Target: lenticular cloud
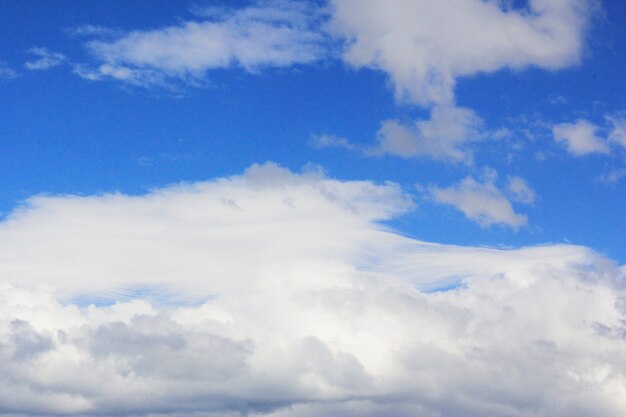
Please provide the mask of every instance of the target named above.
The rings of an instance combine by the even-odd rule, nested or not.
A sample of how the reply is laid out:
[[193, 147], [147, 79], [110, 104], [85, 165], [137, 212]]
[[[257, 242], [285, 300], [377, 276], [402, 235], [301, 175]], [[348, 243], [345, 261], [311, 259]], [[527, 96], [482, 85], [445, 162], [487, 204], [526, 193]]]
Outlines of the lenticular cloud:
[[585, 247], [560, 245], [504, 250], [430, 244], [399, 235], [379, 224], [412, 208], [412, 202], [396, 185], [335, 181], [314, 170], [297, 174], [271, 164], [253, 166], [240, 176], [166, 188], [140, 196], [122, 195], [35, 197], [0, 225], [0, 415], [57, 415], [330, 416], [623, 416], [626, 410], [626, 309], [623, 270]]

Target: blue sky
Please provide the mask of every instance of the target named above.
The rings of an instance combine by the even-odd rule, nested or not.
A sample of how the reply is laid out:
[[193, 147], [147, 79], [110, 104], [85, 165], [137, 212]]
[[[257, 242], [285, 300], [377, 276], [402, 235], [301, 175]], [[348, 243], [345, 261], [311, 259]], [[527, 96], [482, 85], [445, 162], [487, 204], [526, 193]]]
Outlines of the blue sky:
[[[262, 394], [263, 377], [243, 388], [232, 380], [212, 393], [192, 411], [214, 413], [216, 408], [242, 413], [241, 400], [256, 413], [288, 417], [281, 404], [290, 404], [298, 416], [367, 409], [370, 414], [431, 412], [435, 415], [507, 415], [488, 393], [474, 404], [412, 397], [415, 403], [354, 405], [355, 397], [400, 398], [403, 377], [388, 372], [398, 364], [381, 363], [328, 329], [297, 332], [284, 323], [262, 332], [253, 323], [293, 313], [304, 329], [317, 318], [300, 315], [299, 303], [282, 305], [284, 293], [273, 292], [288, 274], [319, 270], [321, 284], [302, 277], [297, 290], [333, 291], [354, 279], [348, 270], [379, 278], [400, 295], [403, 281], [420, 291], [418, 298], [444, 287], [452, 294], [426, 302], [446, 330], [464, 325], [456, 314], [431, 307], [438, 302], [474, 312], [480, 326], [489, 326], [491, 311], [455, 293], [466, 287], [480, 296], [487, 289], [496, 309], [512, 304], [522, 307], [552, 290], [567, 314], [588, 301], [582, 321], [602, 323], [614, 333], [623, 311], [608, 313], [600, 306], [623, 295], [623, 284], [613, 287], [601, 279], [623, 281], [626, 255], [626, 2], [620, 0], [444, 1], [409, 0], [253, 1], [7, 1], [0, 14], [0, 213], [0, 244], [5, 250], [3, 271], [12, 287], [1, 287], [7, 300], [23, 289], [34, 300], [43, 299], [38, 291], [51, 291], [48, 322], [16, 308], [3, 311], [14, 341], [30, 339], [24, 358], [61, 343], [54, 334], [79, 322], [89, 323], [93, 344], [105, 337], [125, 339], [115, 322], [149, 345], [145, 316], [164, 329], [175, 321], [191, 347], [202, 343], [192, 314], [244, 322], [238, 331], [210, 328], [220, 339], [211, 346], [234, 361], [230, 369], [191, 358], [209, 371], [241, 376], [249, 353], [254, 351], [253, 369], [277, 384], [276, 392]], [[112, 392], [87, 393], [53, 388], [74, 401], [37, 396], [40, 407], [16, 400], [0, 412], [108, 413], [124, 415], [142, 408]], [[311, 365], [322, 382], [312, 401], [305, 400], [312, 387], [291, 388], [286, 376], [263, 361], [281, 349], [262, 345], [268, 337], [286, 338], [284, 355], [326, 357], [346, 374], [325, 376], [326, 365]], [[513, 398], [521, 386], [510, 386], [508, 405], [520, 413], [572, 413], [564, 396], [571, 385], [556, 381], [557, 404]], [[577, 410], [604, 410], [602, 415], [618, 415], [626, 404], [608, 399], [617, 382], [604, 379], [596, 397], [582, 398]], [[379, 294], [375, 284], [368, 294], [391, 321], [411, 317], [390, 308], [396, 298]], [[565, 278], [596, 281], [588, 299], [571, 288], [559, 290], [554, 282]], [[588, 353], [619, 376], [623, 370], [602, 355], [623, 348], [623, 340], [599, 343], [605, 351]], [[505, 351], [507, 366], [522, 358], [496, 337], [485, 342], [484, 351]], [[142, 411], [167, 414], [187, 398], [176, 387], [170, 401]], [[471, 374], [471, 367], [443, 377], [438, 388], [453, 389]], [[181, 306], [200, 305], [199, 311], [155, 312], [168, 296]], [[576, 321], [560, 323], [580, 348], [585, 333]], [[431, 355], [464, 351], [463, 347], [430, 343]], [[416, 329], [399, 327], [378, 353], [406, 342], [395, 335]], [[572, 361], [554, 372], [580, 372], [580, 388], [593, 371], [572, 368]], [[547, 328], [537, 338], [562, 347], [558, 333]], [[540, 273], [550, 277], [537, 288], [516, 292]], [[374, 334], [386, 326], [372, 318], [358, 334]], [[127, 366], [148, 369], [175, 379], [175, 374], [144, 362]], [[256, 311], [254, 299], [277, 304], [276, 311]], [[240, 266], [249, 268], [267, 288], [249, 282]], [[214, 200], [242, 210], [241, 219], [221, 209]], [[522, 332], [533, 318], [520, 314], [514, 328]], [[370, 374], [390, 384], [374, 389], [367, 383]], [[109, 300], [87, 312], [83, 299]], [[336, 408], [314, 405], [322, 398], [339, 399]], [[249, 396], [239, 400], [214, 393], [232, 390]], [[124, 254], [146, 247], [135, 263]], [[95, 363], [112, 352], [89, 351]], [[212, 273], [232, 278], [232, 285], [213, 280]], [[166, 296], [142, 299], [143, 289]], [[554, 314], [547, 300], [536, 311]], [[216, 252], [210, 256], [198, 248], [199, 241]], [[506, 290], [492, 280], [506, 275]], [[489, 372], [503, 365], [485, 359]], [[529, 357], [530, 367], [540, 373], [541, 364]], [[218, 226], [230, 231], [206, 237]], [[437, 329], [421, 328], [436, 340]], [[259, 351], [243, 342], [259, 340]], [[84, 309], [73, 319], [68, 308]], [[488, 373], [496, 385], [502, 376]]]
[[[604, 117], [624, 110], [625, 29], [620, 24], [626, 13], [623, 1], [606, 1], [588, 20], [582, 32], [579, 62], [546, 71], [532, 64], [513, 70], [505, 68], [457, 77], [456, 104], [473, 110], [483, 121], [483, 130], [507, 130], [506, 138], [475, 144], [475, 162], [470, 165], [422, 157], [370, 156], [337, 148], [322, 149], [311, 145], [314, 137], [325, 134], [338, 136], [364, 147], [373, 145], [382, 121], [389, 119], [410, 120], [428, 116], [428, 106], [394, 100], [390, 77], [379, 69], [350, 67], [338, 56], [345, 46], [326, 39], [325, 50], [314, 62], [278, 67], [264, 64], [249, 72], [239, 67], [208, 69], [199, 76], [202, 86], [171, 79], [174, 86], [139, 86], [113, 79], [90, 81], [75, 74], [77, 65], [98, 65], [84, 44], [93, 37], [74, 33], [87, 24], [126, 32], [156, 30], [190, 21], [202, 21], [197, 11], [204, 6], [187, 2], [160, 3], [88, 2], [11, 4], [2, 12], [2, 62], [16, 76], [3, 78], [1, 208], [6, 214], [21, 201], [37, 193], [71, 193], [86, 194], [115, 191], [141, 193], [147, 189], [181, 181], [192, 181], [237, 173], [254, 162], [272, 161], [296, 170], [308, 163], [318, 164], [336, 178], [397, 182], [414, 195], [419, 208], [393, 225], [420, 239], [449, 243], [514, 246], [543, 243], [569, 242], [587, 245], [623, 263], [625, 242], [624, 147], [614, 146], [610, 153], [574, 156], [552, 138], [551, 126], [586, 119], [598, 127], [597, 135], [603, 136], [610, 127]], [[447, 187], [465, 177], [479, 175], [484, 168], [496, 170], [501, 183], [509, 176], [521, 176], [538, 195], [532, 206], [515, 207], [529, 218], [525, 225], [516, 229], [503, 224], [481, 227], [450, 207], [434, 204], [413, 188], [415, 184]], [[33, 47], [63, 55], [63, 61], [45, 70], [29, 70], [24, 64], [38, 60]]]

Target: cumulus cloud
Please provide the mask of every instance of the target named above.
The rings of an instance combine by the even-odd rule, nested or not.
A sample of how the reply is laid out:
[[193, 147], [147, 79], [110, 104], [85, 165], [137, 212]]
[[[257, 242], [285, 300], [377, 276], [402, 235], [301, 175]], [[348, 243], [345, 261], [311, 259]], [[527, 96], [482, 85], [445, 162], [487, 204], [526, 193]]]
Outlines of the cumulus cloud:
[[[453, 206], [462, 212], [469, 219], [479, 223], [483, 228], [498, 224], [517, 228], [527, 223], [527, 215], [516, 213], [511, 202], [504, 192], [498, 188], [495, 183], [498, 175], [493, 171], [488, 171], [483, 182], [468, 176], [457, 184], [448, 187], [428, 186], [428, 196], [436, 202]], [[507, 192], [511, 197], [511, 199], [520, 203], [529, 204], [535, 201], [535, 193], [521, 177], [510, 177], [508, 184]]]
[[455, 80], [459, 77], [506, 68], [520, 69], [530, 66], [549, 69], [563, 68], [578, 62], [591, 2], [583, 0], [530, 0], [524, 8], [509, 7], [513, 2], [470, 0], [448, 0], [435, 2], [427, 0], [395, 0], [382, 2], [375, 0], [331, 0], [334, 7], [333, 22], [336, 32], [351, 40], [343, 58], [353, 66], [376, 68], [388, 73], [395, 87], [396, 97], [425, 105], [436, 103], [449, 103], [453, 101]]
[[146, 31], [134, 31], [125, 33], [97, 30], [82, 30], [78, 34], [101, 36], [86, 43], [87, 48], [99, 63], [96, 67], [78, 64], [75, 69], [78, 74], [89, 79], [111, 78], [132, 83], [148, 85], [161, 83], [168, 79], [182, 79], [192, 82], [201, 80], [209, 70], [238, 67], [252, 72], [267, 67], [284, 67], [316, 61], [323, 55], [323, 36], [313, 28], [317, 21], [318, 10], [306, 2], [266, 1], [243, 8], [233, 9], [211, 8], [205, 10], [203, 19], [196, 21], [187, 21], [175, 26]]
[[332, 141], [325, 145], [360, 150], [370, 154], [387, 154], [402, 157], [426, 157], [442, 161], [471, 164], [473, 159], [472, 142], [485, 138], [485, 132], [480, 132], [481, 120], [472, 110], [457, 105], [454, 92], [457, 78], [491, 72], [506, 68], [518, 70], [533, 66], [553, 70], [575, 65], [580, 59], [586, 27], [595, 3], [587, 0], [532, 0], [525, 2], [470, 0], [401, 0], [381, 1], [331, 0], [330, 33], [345, 42], [342, 60], [357, 68], [371, 68], [387, 73], [399, 102], [417, 104], [431, 109], [431, 118], [408, 123], [393, 119], [384, 121], [377, 134], [378, 146], [365, 150], [345, 141], [340, 142]]
[[46, 70], [62, 65], [66, 61], [66, 57], [62, 54], [53, 52], [45, 48], [39, 47], [35, 47], [37, 48], [32, 48], [27, 51], [30, 54], [35, 56], [37, 58], [35, 60], [26, 62], [25, 67], [29, 70]]
[[418, 120], [408, 125], [395, 120], [384, 121], [377, 134], [378, 145], [374, 148], [369, 150], [369, 153], [377, 155], [388, 154], [406, 158], [413, 157], [428, 157], [438, 160], [457, 162], [472, 163], [473, 154], [469, 146], [470, 142], [482, 139], [481, 129], [482, 120], [470, 109], [453, 106], [437, 106], [432, 109], [430, 119]]
[[596, 134], [597, 127], [589, 121], [581, 119], [573, 123], [563, 123], [553, 126], [552, 131], [554, 140], [564, 144], [569, 152], [575, 156], [581, 156], [591, 154], [610, 154], [610, 149], [607, 143]]
[[592, 2], [584, 0], [530, 0], [525, 7], [513, 7], [515, 2], [472, 0], [447, 0], [443, 1], [417, 0], [332, 0], [333, 12], [333, 26], [335, 33], [348, 39], [348, 45], [343, 56], [346, 62], [358, 68], [363, 67], [379, 69], [389, 74], [398, 99], [425, 105], [453, 103], [455, 81], [459, 77], [498, 70], [504, 68], [520, 69], [531, 66], [548, 69], [559, 69], [575, 64], [580, 58], [585, 28]]
[[332, 147], [359, 152], [366, 156], [375, 156], [390, 155], [405, 158], [429, 158], [443, 162], [454, 163], [472, 164], [474, 153], [472, 143], [485, 139], [494, 134], [482, 128], [482, 119], [470, 109], [454, 106], [436, 106], [431, 110], [430, 118], [417, 120], [408, 123], [393, 119], [383, 121], [376, 135], [376, 145], [357, 145], [346, 138], [333, 135], [318, 135], [313, 138], [312, 144], [319, 148]]
[[504, 250], [430, 244], [397, 234], [378, 223], [409, 210], [413, 203], [396, 185], [334, 180], [313, 169], [297, 175], [273, 164], [252, 166], [243, 175], [155, 190], [143, 196], [120, 195], [35, 197], [0, 225], [0, 413], [26, 415], [167, 415], [309, 417], [335, 415], [358, 416], [408, 415], [437, 416], [622, 416], [626, 410], [626, 365], [621, 357], [626, 346], [624, 270], [586, 248], [563, 245]]

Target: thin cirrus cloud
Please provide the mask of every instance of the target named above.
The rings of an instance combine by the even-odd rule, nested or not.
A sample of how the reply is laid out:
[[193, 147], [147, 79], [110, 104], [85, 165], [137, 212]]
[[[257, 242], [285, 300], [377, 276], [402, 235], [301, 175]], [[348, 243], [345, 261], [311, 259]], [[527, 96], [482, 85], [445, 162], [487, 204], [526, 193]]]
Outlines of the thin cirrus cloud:
[[605, 116], [606, 119], [611, 126], [611, 128], [607, 138], [609, 142], [613, 144], [621, 147], [626, 149], [626, 111], [621, 111], [623, 112], [619, 112]]
[[378, 223], [409, 211], [414, 203], [394, 184], [334, 180], [313, 169], [298, 175], [272, 164], [251, 166], [243, 175], [159, 189], [140, 196], [119, 195], [37, 197], [0, 224], [0, 365], [0, 413], [19, 415], [169, 415], [304, 417], [407, 415], [438, 416], [622, 416], [626, 410], [626, 369], [621, 356], [626, 348], [623, 271], [586, 247], [557, 245], [508, 250], [452, 246], [417, 241], [391, 231]]
[[488, 170], [483, 181], [468, 176], [456, 184], [449, 187], [440, 187], [432, 185], [428, 187], [426, 195], [435, 202], [451, 206], [460, 211], [469, 219], [476, 222], [483, 227], [489, 227], [495, 225], [504, 225], [516, 229], [526, 224], [528, 220], [526, 215], [515, 212], [512, 201], [524, 204], [533, 204], [536, 198], [535, 193], [521, 177], [515, 176], [508, 179], [507, 188], [503, 191], [496, 186], [497, 174], [493, 171]]
[[80, 35], [97, 37], [86, 42], [86, 47], [96, 61], [95, 65], [76, 65], [75, 70], [77, 74], [92, 80], [113, 79], [146, 86], [157, 85], [172, 79], [188, 81], [192, 83], [202, 81], [208, 71], [223, 68], [241, 68], [253, 72], [265, 67], [285, 67], [313, 62], [322, 58], [325, 53], [323, 46], [324, 36], [314, 29], [319, 11], [312, 6], [303, 2], [269, 1], [234, 10], [211, 8], [203, 10], [203, 17], [198, 21], [186, 21], [179, 25], [148, 31], [114, 32], [92, 27], [74, 32]]
[[54, 52], [42, 47], [36, 47], [28, 50], [27, 53], [33, 56], [35, 60], [27, 61], [24, 65], [28, 70], [35, 71], [47, 70], [61, 65], [66, 62], [66, 57], [62, 54]]
[[2, 61], [0, 61], [0, 79], [13, 79], [18, 77], [19, 73], [12, 68], [6, 63]]

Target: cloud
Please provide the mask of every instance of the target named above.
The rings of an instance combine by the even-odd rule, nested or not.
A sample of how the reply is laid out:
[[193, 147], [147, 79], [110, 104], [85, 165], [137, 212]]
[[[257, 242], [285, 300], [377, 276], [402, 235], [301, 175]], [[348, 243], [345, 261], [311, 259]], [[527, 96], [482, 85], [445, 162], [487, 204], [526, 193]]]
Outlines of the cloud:
[[16, 78], [20, 75], [19, 74], [5, 63], [6, 62], [0, 61], [0, 79], [12, 79]]
[[470, 165], [473, 163], [473, 154], [472, 143], [498, 134], [494, 132], [488, 132], [482, 129], [482, 119], [469, 109], [455, 106], [437, 106], [432, 109], [428, 119], [421, 119], [408, 123], [393, 119], [383, 121], [376, 135], [377, 144], [373, 146], [358, 145], [351, 142], [346, 138], [333, 135], [318, 135], [312, 138], [312, 145], [320, 148], [333, 147], [359, 152], [366, 156], [375, 156], [390, 155], [405, 158], [427, 158], [450, 163], [462, 163]]
[[457, 78], [506, 68], [521, 69], [531, 66], [552, 70], [571, 66], [579, 61], [586, 27], [593, 2], [584, 0], [530, 0], [526, 6], [514, 7], [515, 2], [472, 0], [444, 0], [435, 2], [428, 0], [394, 0], [382, 2], [377, 0], [333, 0], [332, 26], [336, 35], [345, 37], [349, 43], [342, 58], [356, 68], [364, 67], [378, 69], [387, 73], [394, 86], [397, 99], [429, 106], [436, 104], [450, 104], [454, 102], [454, 87]]
[[329, 148], [327, 147], [341, 148], [353, 151], [359, 149], [356, 145], [352, 144], [347, 138], [339, 136], [326, 134], [319, 135], [315, 135], [312, 137], [310, 142], [312, 146], [319, 148]]
[[590, 154], [610, 154], [610, 149], [606, 142], [596, 135], [597, 127], [590, 122], [582, 119], [572, 123], [564, 123], [553, 126], [552, 131], [554, 140], [564, 144], [569, 152], [575, 156], [582, 156]]
[[[189, 285], [194, 288], [191, 294], [198, 293], [197, 283], [202, 282], [208, 272], [217, 278], [206, 282], [205, 296], [220, 289], [218, 283], [230, 286], [242, 278], [241, 285], [249, 285], [246, 271], [253, 270], [244, 260], [267, 262], [267, 270], [275, 262], [284, 262], [283, 258], [275, 260], [272, 247], [262, 252], [255, 245], [247, 249], [245, 241], [254, 242], [257, 235], [270, 237], [284, 226], [286, 231], [301, 227], [313, 229], [271, 243], [281, 250], [294, 251], [290, 257], [287, 252], [281, 254], [296, 262], [299, 258], [298, 251], [319, 250], [314, 243], [316, 236], [322, 237], [332, 229], [341, 234], [339, 224], [356, 225], [389, 218], [412, 207], [412, 202], [393, 184], [379, 186], [366, 182], [345, 183], [323, 178], [322, 174], [314, 170], [299, 176], [273, 164], [250, 167], [244, 176], [212, 182], [167, 188], [142, 197], [132, 197], [113, 194], [99, 197], [32, 197], [25, 207], [15, 212], [2, 229], [5, 242], [28, 239], [38, 256], [15, 270], [0, 270], [19, 278], [21, 285], [36, 285], [42, 273], [47, 275], [61, 293], [71, 296], [88, 290], [96, 293], [117, 287], [121, 291], [129, 287], [137, 288], [162, 285], [167, 289], [168, 282], [175, 278], [177, 292]], [[65, 240], [53, 250], [39, 250], [67, 231], [80, 226], [81, 221], [90, 224], [89, 239], [94, 246], [88, 245], [78, 237]], [[137, 230], [139, 234], [154, 234], [155, 242], [151, 251], [144, 252], [144, 241], [127, 240], [126, 227]], [[337, 234], [337, 247], [330, 243], [325, 254], [329, 256], [335, 251], [352, 250]], [[66, 257], [77, 259], [73, 272], [63, 267], [50, 267]], [[226, 248], [239, 246], [245, 257], [233, 259]], [[176, 230], [169, 230], [168, 217], [182, 220]], [[203, 267], [190, 263], [187, 270], [185, 259], [203, 258]], [[3, 261], [19, 255], [7, 246]], [[202, 229], [207, 234], [205, 239], [189, 238]], [[135, 269], [133, 275], [122, 272], [127, 268]], [[82, 247], [81, 256], [69, 256]], [[232, 270], [233, 264], [239, 264], [240, 271]], [[165, 241], [158, 238], [164, 234], [170, 236]], [[183, 259], [179, 252], [190, 252]], [[83, 271], [78, 264], [90, 267]], [[89, 275], [89, 281], [84, 280], [85, 273]]]
[[616, 145], [626, 148], [626, 112], [620, 112], [613, 114], [605, 116], [611, 127], [611, 129], [608, 135], [608, 141]]
[[378, 146], [368, 151], [375, 155], [389, 154], [406, 158], [415, 157], [428, 157], [442, 161], [471, 163], [473, 155], [468, 143], [484, 138], [481, 131], [482, 120], [470, 109], [452, 106], [437, 106], [432, 109], [430, 119], [418, 120], [410, 125], [404, 124], [396, 120], [390, 120], [384, 121], [377, 134]]
[[597, 177], [596, 176], [596, 181], [607, 184], [611, 184], [619, 182], [622, 178], [626, 177], [626, 168], [615, 168]]
[[[431, 244], [401, 236], [378, 223], [409, 210], [413, 203], [396, 185], [329, 179], [316, 169], [296, 174], [272, 164], [251, 166], [243, 175], [158, 189], [144, 195], [37, 196], [0, 224], [0, 413], [12, 415], [168, 415], [310, 417], [333, 415], [360, 416], [403, 415], [442, 416], [622, 416], [626, 410], [626, 369], [620, 355], [626, 348], [624, 270], [584, 247], [560, 245], [504, 250]], [[474, 188], [490, 190], [488, 183]]]
[[234, 9], [213, 8], [205, 10], [205, 16], [200, 21], [187, 21], [175, 26], [146, 31], [134, 31], [116, 35], [110, 31], [103, 32], [102, 28], [85, 27], [79, 30], [79, 34], [97, 36], [85, 44], [98, 63], [95, 67], [91, 65], [79, 65], [74, 69], [79, 75], [92, 80], [111, 78], [132, 83], [146, 85], [160, 84], [169, 79], [180, 79], [189, 82], [198, 82], [203, 79], [207, 71], [223, 68], [241, 68], [253, 72], [269, 67], [287, 67], [297, 64], [311, 63], [323, 57], [325, 50], [321, 47], [324, 37], [313, 28], [317, 23], [317, 9], [305, 2], [265, 1], [244, 8]]
[[524, 179], [518, 176], [513, 176], [508, 178], [507, 190], [512, 199], [517, 202], [527, 204], [533, 204], [536, 198], [536, 193], [528, 185]]
[[66, 57], [62, 54], [53, 52], [45, 48], [39, 47], [35, 47], [37, 48], [32, 48], [27, 51], [29, 54], [34, 55], [37, 59], [33, 61], [29, 61], [25, 63], [25, 67], [29, 70], [46, 70], [62, 65], [66, 61]]
[[[515, 229], [527, 223], [527, 216], [515, 212], [511, 202], [501, 190], [496, 187], [495, 182], [497, 176], [494, 171], [488, 171], [484, 181], [482, 182], [468, 176], [457, 184], [446, 188], [431, 185], [428, 189], [428, 196], [436, 202], [453, 206], [464, 214], [467, 218], [476, 222], [483, 227], [487, 227], [498, 224], [509, 226]], [[509, 181], [507, 190], [513, 200], [521, 203], [530, 204], [535, 200], [535, 192], [519, 177], [511, 177]]]

